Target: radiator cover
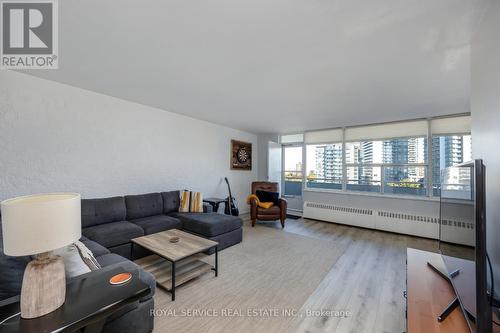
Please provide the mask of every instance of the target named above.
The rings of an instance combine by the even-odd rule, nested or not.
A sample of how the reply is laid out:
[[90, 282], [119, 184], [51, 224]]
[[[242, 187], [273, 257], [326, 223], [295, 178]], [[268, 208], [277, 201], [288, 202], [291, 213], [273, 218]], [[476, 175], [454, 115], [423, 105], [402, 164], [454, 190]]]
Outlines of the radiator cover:
[[[319, 203], [313, 202], [304, 202], [303, 213], [303, 217], [318, 220], [343, 224], [410, 235], [435, 239], [439, 239], [439, 216], [428, 216], [412, 214], [404, 212], [398, 212], [381, 209], [379, 210], [355, 207], [349, 207], [332, 204]], [[446, 228], [452, 228], [455, 235], [453, 243], [467, 244], [468, 234], [474, 226], [470, 223], [459, 221], [452, 221], [446, 220]]]

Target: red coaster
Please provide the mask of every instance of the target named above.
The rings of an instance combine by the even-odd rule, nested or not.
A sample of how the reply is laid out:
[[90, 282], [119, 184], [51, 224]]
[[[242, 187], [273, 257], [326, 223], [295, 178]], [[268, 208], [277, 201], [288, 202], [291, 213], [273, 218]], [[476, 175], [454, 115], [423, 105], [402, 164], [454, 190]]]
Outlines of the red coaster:
[[121, 273], [114, 276], [110, 278], [109, 282], [113, 285], [120, 285], [125, 283], [131, 280], [132, 276], [132, 274], [127, 272], [128, 273]]

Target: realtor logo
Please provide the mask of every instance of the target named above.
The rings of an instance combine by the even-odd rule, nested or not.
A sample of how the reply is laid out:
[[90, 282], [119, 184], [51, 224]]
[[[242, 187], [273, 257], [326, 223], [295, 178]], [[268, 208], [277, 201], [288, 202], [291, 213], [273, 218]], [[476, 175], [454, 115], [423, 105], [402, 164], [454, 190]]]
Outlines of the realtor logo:
[[58, 45], [57, 4], [56, 0], [41, 0], [39, 1], [0, 1], [1, 11], [0, 15], [2, 22], [0, 67], [8, 69], [58, 69]]

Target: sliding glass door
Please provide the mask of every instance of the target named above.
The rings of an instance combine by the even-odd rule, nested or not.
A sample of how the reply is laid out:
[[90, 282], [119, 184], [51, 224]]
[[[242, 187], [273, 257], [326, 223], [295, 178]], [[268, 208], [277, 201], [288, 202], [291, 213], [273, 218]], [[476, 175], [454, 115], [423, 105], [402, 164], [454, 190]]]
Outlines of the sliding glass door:
[[288, 201], [288, 208], [292, 210], [302, 211], [302, 199], [303, 177], [303, 149], [302, 145], [283, 145], [283, 168], [282, 185], [283, 195]]

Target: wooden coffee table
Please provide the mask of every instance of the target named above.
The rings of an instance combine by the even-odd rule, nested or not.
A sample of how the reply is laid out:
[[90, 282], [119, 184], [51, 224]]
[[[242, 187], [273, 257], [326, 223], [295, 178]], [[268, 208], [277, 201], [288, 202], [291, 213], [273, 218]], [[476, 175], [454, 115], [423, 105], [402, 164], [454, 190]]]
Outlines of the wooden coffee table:
[[[211, 270], [215, 271], [215, 276], [218, 277], [218, 242], [213, 241], [190, 234], [176, 229], [165, 231], [132, 239], [132, 246], [136, 244], [156, 254], [149, 256], [134, 261], [145, 270], [151, 273], [156, 279], [157, 285], [170, 292], [174, 302], [175, 298], [175, 291], [176, 287], [201, 275]], [[215, 248], [215, 267], [199, 259], [206, 256], [201, 253], [212, 248]], [[169, 242], [171, 237], [179, 237], [179, 241], [176, 243]]]

